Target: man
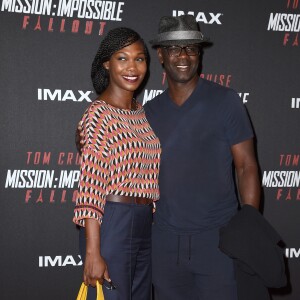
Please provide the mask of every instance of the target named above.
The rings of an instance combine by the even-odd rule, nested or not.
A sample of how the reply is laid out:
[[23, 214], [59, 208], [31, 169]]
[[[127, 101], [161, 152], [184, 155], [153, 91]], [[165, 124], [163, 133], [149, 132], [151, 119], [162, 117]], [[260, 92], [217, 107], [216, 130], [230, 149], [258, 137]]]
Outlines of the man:
[[241, 202], [259, 208], [260, 186], [253, 144], [253, 132], [245, 109], [241, 100], [233, 90], [199, 78], [200, 46], [206, 41], [193, 16], [186, 15], [178, 17], [164, 17], [160, 20], [158, 36], [150, 42], [157, 50], [158, 57], [165, 70], [169, 88], [144, 106], [148, 120], [162, 145], [162, 155], [159, 181], [160, 189], [160, 196], [154, 216], [153, 235], [153, 281], [155, 292], [155, 300], [192, 300], [196, 299], [207, 300], [237, 300], [237, 293], [232, 260], [219, 250], [219, 229], [227, 223], [237, 211], [238, 203], [235, 192], [232, 164], [235, 168]]

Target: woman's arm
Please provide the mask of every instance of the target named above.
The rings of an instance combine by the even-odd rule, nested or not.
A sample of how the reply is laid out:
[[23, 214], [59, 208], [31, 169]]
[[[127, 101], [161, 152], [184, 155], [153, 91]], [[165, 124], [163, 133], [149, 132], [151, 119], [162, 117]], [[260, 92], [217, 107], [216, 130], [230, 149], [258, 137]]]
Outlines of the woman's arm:
[[104, 260], [101, 255], [100, 250], [100, 225], [98, 221], [94, 219], [85, 219], [86, 244], [86, 256], [84, 264], [84, 270], [83, 279], [86, 285], [90, 285], [94, 287], [96, 285], [96, 281], [98, 281], [102, 284], [104, 278], [110, 282], [110, 278], [108, 272], [107, 266]]

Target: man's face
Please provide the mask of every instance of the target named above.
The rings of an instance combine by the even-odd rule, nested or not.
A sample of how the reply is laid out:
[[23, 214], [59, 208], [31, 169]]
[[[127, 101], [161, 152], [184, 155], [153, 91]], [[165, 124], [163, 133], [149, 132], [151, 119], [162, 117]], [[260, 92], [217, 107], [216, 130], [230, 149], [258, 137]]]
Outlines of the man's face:
[[[157, 49], [158, 56], [161, 64], [163, 64], [166, 72], [169, 83], [171, 81], [175, 83], [185, 83], [190, 81], [194, 79], [199, 74], [197, 74], [199, 63], [199, 45], [195, 44], [189, 45], [183, 45], [179, 43], [178, 44], [171, 46], [164, 47], [162, 46]], [[175, 47], [177, 48], [180, 47], [184, 49], [175, 49], [175, 52], [173, 48]]]

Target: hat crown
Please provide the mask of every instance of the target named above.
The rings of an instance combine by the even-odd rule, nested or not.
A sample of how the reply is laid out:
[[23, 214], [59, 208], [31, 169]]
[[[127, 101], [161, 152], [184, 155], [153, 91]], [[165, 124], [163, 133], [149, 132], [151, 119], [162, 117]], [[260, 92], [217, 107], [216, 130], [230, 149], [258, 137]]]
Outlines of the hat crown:
[[198, 25], [193, 15], [183, 15], [178, 17], [174, 17], [166, 16], [161, 18], [159, 25], [159, 33], [161, 33], [173, 31], [200, 31]]
[[154, 46], [168, 46], [180, 43], [181, 44], [197, 44], [204, 43], [208, 41], [208, 39], [204, 37], [200, 30], [199, 26], [195, 19], [193, 15], [182, 15], [178, 17], [165, 16], [161, 18], [159, 24], [158, 33], [155, 39], [149, 41]]

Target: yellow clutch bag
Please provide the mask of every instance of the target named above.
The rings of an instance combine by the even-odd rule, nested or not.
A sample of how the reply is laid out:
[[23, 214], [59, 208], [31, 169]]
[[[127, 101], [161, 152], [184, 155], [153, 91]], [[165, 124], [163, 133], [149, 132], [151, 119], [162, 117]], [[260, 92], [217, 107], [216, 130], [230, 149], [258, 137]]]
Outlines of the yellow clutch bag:
[[[86, 300], [87, 298], [88, 288], [89, 287], [84, 284], [84, 281], [81, 285], [78, 295], [76, 299], [77, 300]], [[96, 300], [104, 300], [103, 289], [102, 291], [102, 286], [97, 280], [96, 286], [97, 292], [97, 296]]]

